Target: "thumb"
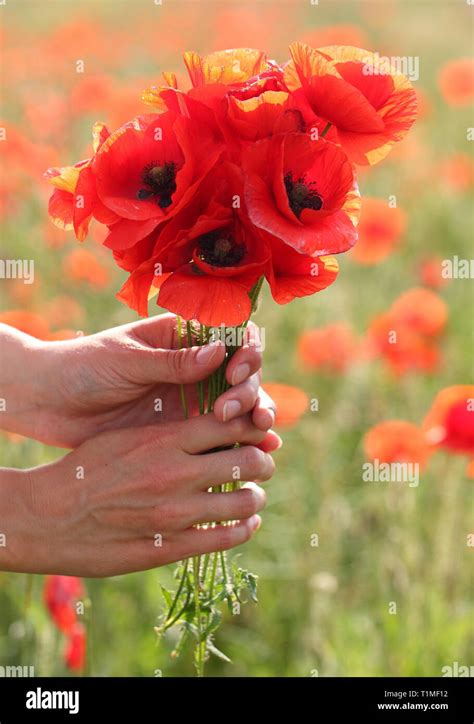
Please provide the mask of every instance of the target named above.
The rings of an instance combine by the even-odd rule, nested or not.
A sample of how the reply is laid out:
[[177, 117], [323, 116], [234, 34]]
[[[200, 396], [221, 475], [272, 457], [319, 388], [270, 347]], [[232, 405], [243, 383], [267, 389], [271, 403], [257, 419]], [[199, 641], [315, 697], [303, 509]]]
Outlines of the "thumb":
[[196, 346], [174, 350], [163, 349], [147, 350], [140, 362], [140, 382], [147, 384], [160, 383], [178, 383], [187, 384], [205, 380], [218, 368], [225, 358], [225, 346], [220, 342], [200, 346]]

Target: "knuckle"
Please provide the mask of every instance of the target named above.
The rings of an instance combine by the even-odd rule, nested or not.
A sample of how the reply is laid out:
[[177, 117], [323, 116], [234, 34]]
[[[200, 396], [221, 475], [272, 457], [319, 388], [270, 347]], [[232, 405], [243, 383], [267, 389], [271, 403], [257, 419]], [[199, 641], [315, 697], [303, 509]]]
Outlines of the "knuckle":
[[264, 473], [267, 466], [266, 456], [265, 453], [256, 447], [252, 446], [246, 446], [241, 449], [241, 453], [243, 466], [247, 472], [252, 477], [259, 477]]
[[235, 530], [234, 526], [230, 525], [220, 526], [219, 534], [217, 541], [217, 546], [219, 550], [226, 550], [233, 547], [237, 543], [236, 539]]
[[248, 431], [250, 427], [249, 420], [247, 416], [240, 416], [232, 420], [229, 424], [231, 433], [237, 440], [242, 438]]
[[248, 518], [260, 511], [264, 507], [266, 499], [264, 493], [258, 493], [257, 490], [251, 489], [242, 489], [239, 493], [240, 498], [238, 506], [238, 518]]
[[175, 378], [180, 376], [183, 372], [185, 368], [185, 355], [186, 349], [175, 351], [166, 355], [166, 362], [168, 370], [170, 377]]

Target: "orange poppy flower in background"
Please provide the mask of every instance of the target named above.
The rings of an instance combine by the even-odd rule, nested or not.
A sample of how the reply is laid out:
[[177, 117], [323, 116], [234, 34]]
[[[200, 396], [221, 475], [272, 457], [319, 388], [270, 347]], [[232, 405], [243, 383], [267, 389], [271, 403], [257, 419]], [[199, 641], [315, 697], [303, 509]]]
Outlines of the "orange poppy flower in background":
[[432, 256], [434, 257], [427, 258], [421, 261], [418, 272], [420, 280], [425, 286], [435, 289], [439, 289], [447, 284], [448, 280], [442, 276], [442, 258], [438, 256]]
[[302, 389], [285, 384], [268, 382], [263, 384], [263, 388], [274, 401], [277, 409], [275, 425], [283, 427], [290, 427], [296, 424], [309, 406], [309, 400], [308, 396]]
[[338, 374], [345, 372], [354, 361], [357, 353], [358, 344], [356, 336], [348, 324], [341, 322], [306, 331], [301, 334], [298, 341], [298, 357], [308, 369], [320, 369], [326, 372]]
[[49, 340], [51, 334], [47, 320], [42, 316], [33, 312], [21, 310], [9, 310], [0, 313], [0, 322], [15, 328], [38, 339], [45, 340]]
[[449, 61], [442, 66], [438, 73], [438, 86], [445, 101], [450, 105], [457, 107], [461, 107], [469, 105], [474, 99], [474, 60], [471, 58], [462, 58]]
[[361, 214], [358, 229], [358, 242], [349, 255], [360, 264], [368, 265], [377, 264], [391, 254], [399, 244], [400, 240], [406, 229], [407, 221], [405, 212], [398, 207], [391, 208], [385, 200], [372, 197], [363, 197], [361, 201]]
[[383, 159], [389, 152], [395, 142], [402, 140], [416, 119], [416, 94], [410, 82], [402, 75], [380, 65], [377, 55], [364, 49], [334, 45], [315, 49], [298, 42], [290, 45], [291, 61], [285, 68], [285, 79], [289, 88], [308, 105], [315, 117], [315, 125], [321, 130], [331, 123], [326, 139], [340, 143], [353, 162], [362, 165], [372, 165]]
[[474, 385], [455, 385], [443, 389], [436, 396], [423, 422], [423, 429], [429, 444], [444, 448], [451, 452], [474, 456]]
[[474, 186], [474, 161], [472, 157], [467, 154], [457, 153], [439, 163], [436, 173], [443, 187], [447, 186], [457, 192], [466, 192]]
[[0, 313], [0, 323], [4, 323], [36, 338], [45, 341], [73, 339], [77, 336], [77, 331], [70, 329], [62, 329], [54, 331], [50, 329], [49, 322], [46, 314], [41, 315], [35, 312], [22, 310], [10, 310]]
[[108, 285], [110, 278], [110, 274], [108, 268], [102, 264], [92, 252], [87, 249], [81, 248], [75, 248], [64, 258], [62, 266], [63, 271], [67, 278], [75, 282], [84, 282], [96, 287], [103, 288]]
[[474, 459], [473, 459], [469, 461], [469, 462], [466, 469], [466, 476], [469, 478], [474, 479]]
[[422, 430], [412, 423], [402, 420], [393, 419], [382, 422], [373, 427], [365, 434], [363, 442], [365, 455], [368, 460], [378, 460], [383, 463], [402, 462], [419, 464], [421, 469], [425, 467], [432, 450], [425, 440], [425, 436]]
[[440, 360], [440, 353], [436, 344], [413, 330], [407, 325], [395, 319], [389, 312], [378, 316], [372, 320], [366, 335], [365, 344], [367, 356], [380, 356], [385, 360], [393, 374], [399, 376], [413, 371], [432, 372], [438, 367]]
[[427, 337], [436, 336], [440, 334], [445, 328], [448, 317], [448, 308], [444, 301], [434, 292], [430, 290], [422, 288], [414, 288], [406, 291], [397, 298], [392, 305], [391, 310], [391, 314], [395, 320], [406, 326], [414, 332]]

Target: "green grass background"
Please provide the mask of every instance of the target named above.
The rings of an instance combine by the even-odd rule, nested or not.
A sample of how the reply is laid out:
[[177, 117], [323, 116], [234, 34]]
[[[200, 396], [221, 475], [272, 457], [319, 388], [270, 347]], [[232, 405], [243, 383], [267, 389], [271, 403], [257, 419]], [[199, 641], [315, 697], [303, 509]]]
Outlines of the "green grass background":
[[[444, 364], [436, 375], [417, 375], [394, 380], [378, 362], [354, 366], [341, 378], [303, 372], [298, 363], [295, 344], [301, 330], [345, 319], [361, 335], [373, 316], [385, 310], [402, 291], [417, 284], [418, 260], [433, 253], [446, 257], [472, 255], [473, 210], [468, 194], [453, 193], [430, 169], [454, 152], [472, 153], [465, 131], [472, 123], [471, 109], [452, 109], [441, 98], [435, 80], [444, 61], [471, 54], [473, 9], [464, 2], [417, 0], [393, 3], [321, 2], [318, 7], [306, 2], [288, 3], [287, 22], [281, 23], [277, 10], [286, 3], [224, 3], [251, 7], [264, 36], [271, 39], [270, 53], [284, 60], [286, 45], [310, 30], [349, 22], [365, 32], [372, 50], [420, 57], [421, 77], [417, 84], [429, 98], [432, 113], [411, 132], [423, 154], [384, 162], [360, 179], [361, 194], [383, 197], [394, 193], [410, 220], [401, 248], [376, 267], [361, 267], [343, 257], [338, 283], [321, 295], [278, 308], [266, 292], [256, 320], [266, 328], [265, 378], [300, 386], [319, 401], [319, 412], [307, 414], [298, 426], [284, 433], [284, 448], [275, 455], [278, 471], [269, 485], [269, 501], [259, 534], [239, 552], [244, 565], [259, 574], [259, 605], [245, 605], [240, 616], [227, 616], [216, 643], [234, 662], [211, 661], [207, 672], [220, 676], [384, 676], [440, 675], [442, 667], [455, 661], [469, 665], [473, 640], [468, 535], [472, 522], [471, 483], [464, 477], [465, 459], [436, 454], [417, 488], [394, 484], [361, 482], [362, 438], [369, 427], [385, 419], [399, 417], [419, 424], [439, 388], [472, 381], [472, 280], [453, 280], [441, 293], [449, 307], [449, 323], [442, 343]], [[190, 651], [176, 661], [169, 658], [173, 640], [158, 644], [153, 630], [161, 605], [160, 584], [171, 585], [170, 568], [104, 580], [86, 580], [90, 602], [86, 615], [90, 647], [88, 673], [103, 676], [193, 675]], [[218, 48], [213, 22], [223, 3], [199, 1], [199, 22], [186, 20], [195, 3], [164, 1], [161, 9], [149, 2], [49, 1], [8, 3], [2, 10], [5, 31], [27, 47], [61, 24], [77, 17], [97, 18], [111, 29], [132, 27], [137, 19], [156, 26], [156, 57], [140, 53], [140, 38], [136, 37], [136, 52], [112, 73], [130, 83], [135, 74], [156, 80], [159, 71], [178, 68], [183, 47], [160, 49], [160, 39], [182, 22], [189, 46], [203, 52]], [[61, 259], [76, 243], [73, 238], [63, 249], [46, 249], [42, 237], [46, 209], [43, 185], [33, 178], [17, 212], [2, 225], [2, 256], [34, 258], [42, 282], [38, 298], [45, 302], [64, 292], [76, 298], [86, 310], [86, 334], [134, 319], [134, 314], [113, 298], [123, 276], [104, 255], [113, 275], [110, 287], [102, 291], [83, 285], [72, 286], [61, 273]], [[39, 676], [65, 674], [61, 657], [62, 645], [42, 606], [42, 578], [0, 573], [0, 665], [34, 665]], [[16, 445], [0, 439], [1, 464], [16, 467], [36, 466], [62, 453], [29, 440]], [[87, 142], [92, 117], [83, 116], [57, 140], [65, 164], [75, 160]], [[9, 122], [20, 122], [15, 92], [10, 89], [4, 114]], [[16, 306], [6, 292], [1, 300], [4, 309]], [[389, 602], [397, 603], [397, 615], [389, 614]], [[319, 547], [311, 547], [312, 534], [319, 535]], [[3, 67], [6, 82], [10, 69]]]

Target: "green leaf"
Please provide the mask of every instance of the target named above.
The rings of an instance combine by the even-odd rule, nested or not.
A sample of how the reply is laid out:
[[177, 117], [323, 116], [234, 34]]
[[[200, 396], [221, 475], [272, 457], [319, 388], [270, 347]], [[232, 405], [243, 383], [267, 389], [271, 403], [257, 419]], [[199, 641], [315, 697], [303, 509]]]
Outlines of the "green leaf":
[[173, 597], [170, 591], [169, 591], [163, 586], [161, 586], [161, 591], [167, 607], [169, 611], [170, 609], [173, 601]]
[[258, 601], [257, 593], [258, 581], [258, 577], [251, 573], [247, 573], [246, 580], [250, 596], [253, 601], [257, 603]]
[[204, 630], [202, 635], [204, 640], [218, 628], [221, 623], [222, 619], [222, 614], [218, 609], [213, 609], [210, 620], [208, 624]]
[[228, 663], [232, 663], [231, 659], [230, 659], [211, 642], [207, 641], [206, 645], [207, 651], [215, 656], [220, 659]]

